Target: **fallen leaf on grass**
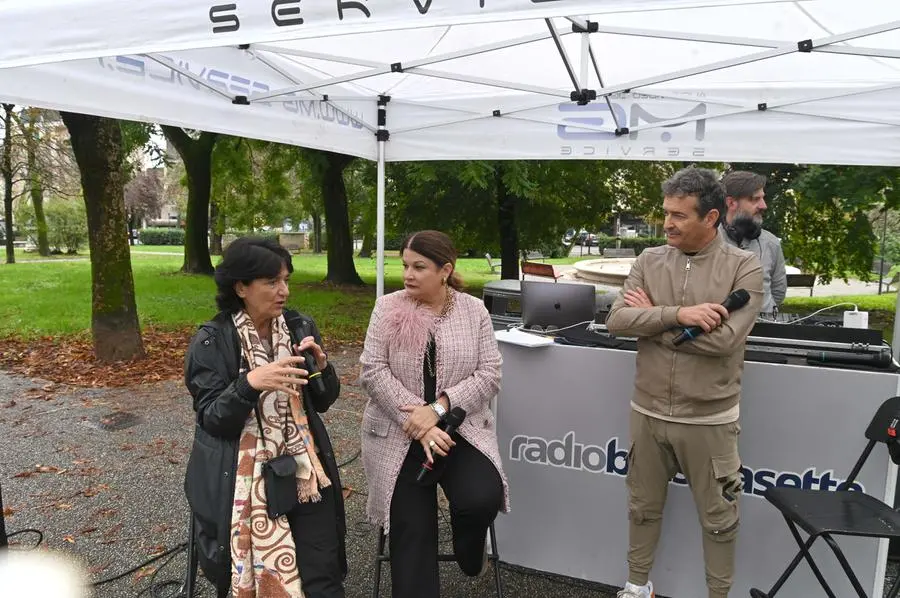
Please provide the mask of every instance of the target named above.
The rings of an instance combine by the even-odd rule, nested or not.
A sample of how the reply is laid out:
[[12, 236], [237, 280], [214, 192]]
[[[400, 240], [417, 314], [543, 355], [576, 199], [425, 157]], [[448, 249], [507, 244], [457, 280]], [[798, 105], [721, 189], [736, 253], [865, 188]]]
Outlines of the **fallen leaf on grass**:
[[148, 555], [152, 557], [160, 555], [166, 551], [166, 547], [163, 545], [155, 545], [148, 548]]
[[344, 500], [348, 499], [350, 496], [354, 491], [353, 487], [346, 486], [342, 488], [342, 493]]
[[180, 462], [179, 460], [172, 457], [169, 457], [168, 460], [169, 463], [174, 464], [180, 464]]
[[95, 527], [87, 527], [79, 531], [80, 534], [85, 535], [95, 532], [99, 528]]
[[3, 516], [5, 517], [9, 517], [14, 515], [16, 511], [12, 508], [7, 506], [3, 508]]
[[73, 535], [69, 534], [64, 536], [63, 539], [66, 542], [73, 544], [75, 543], [75, 539]]

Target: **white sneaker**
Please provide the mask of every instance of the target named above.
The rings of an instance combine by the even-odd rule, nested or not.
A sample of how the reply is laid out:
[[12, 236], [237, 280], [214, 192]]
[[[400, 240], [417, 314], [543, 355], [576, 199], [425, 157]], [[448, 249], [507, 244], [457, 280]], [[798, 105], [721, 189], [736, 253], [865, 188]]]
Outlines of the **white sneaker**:
[[624, 589], [615, 594], [617, 598], [655, 598], [655, 595], [652, 582], [648, 581], [646, 585], [642, 586], [638, 586], [631, 583], [626, 583]]

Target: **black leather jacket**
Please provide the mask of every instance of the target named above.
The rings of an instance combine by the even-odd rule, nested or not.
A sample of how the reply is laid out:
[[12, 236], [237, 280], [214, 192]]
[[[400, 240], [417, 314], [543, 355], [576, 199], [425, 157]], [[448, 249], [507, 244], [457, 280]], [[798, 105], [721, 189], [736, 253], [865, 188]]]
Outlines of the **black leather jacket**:
[[[230, 313], [222, 313], [201, 326], [193, 338], [185, 357], [185, 379], [197, 415], [194, 441], [185, 479], [185, 492], [194, 516], [196, 542], [200, 565], [206, 575], [222, 592], [228, 588], [231, 580], [230, 529], [238, 446], [241, 432], [260, 395], [246, 380], [247, 371], [241, 371], [240, 341]], [[319, 413], [326, 412], [339, 396], [340, 382], [331, 363], [321, 374], [326, 390], [320, 397], [304, 385], [302, 396], [311, 434], [320, 453], [323, 467], [333, 485], [337, 516], [335, 521], [341, 540], [340, 550], [343, 572], [347, 571], [344, 539], [346, 531], [342, 488], [332, 446]], [[312, 319], [299, 313], [299, 325], [291, 331], [294, 339], [312, 336], [321, 347], [321, 337]], [[285, 316], [295, 313], [285, 309]]]

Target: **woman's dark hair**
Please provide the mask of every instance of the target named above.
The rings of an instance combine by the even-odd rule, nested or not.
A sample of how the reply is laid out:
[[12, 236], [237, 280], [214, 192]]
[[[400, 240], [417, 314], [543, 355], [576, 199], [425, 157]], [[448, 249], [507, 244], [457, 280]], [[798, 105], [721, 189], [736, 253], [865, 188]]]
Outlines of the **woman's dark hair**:
[[216, 303], [220, 311], [234, 313], [244, 308], [243, 300], [237, 295], [234, 287], [237, 282], [248, 284], [257, 279], [269, 279], [276, 278], [285, 266], [289, 273], [293, 272], [292, 260], [289, 252], [274, 240], [256, 237], [241, 237], [229, 244], [223, 253], [222, 261], [216, 268], [214, 277], [217, 288]]
[[408, 249], [420, 254], [432, 261], [440, 268], [449, 263], [453, 268], [447, 282], [453, 288], [459, 291], [464, 289], [463, 279], [455, 269], [457, 252], [450, 238], [442, 232], [434, 230], [424, 230], [411, 234], [401, 245], [400, 252], [402, 257], [403, 250]]

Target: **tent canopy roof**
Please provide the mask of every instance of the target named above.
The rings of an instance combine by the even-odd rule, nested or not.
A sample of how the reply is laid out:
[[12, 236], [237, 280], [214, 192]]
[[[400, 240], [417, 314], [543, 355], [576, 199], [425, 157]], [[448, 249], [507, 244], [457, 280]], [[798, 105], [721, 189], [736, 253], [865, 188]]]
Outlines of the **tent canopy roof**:
[[[378, 101], [387, 102], [388, 160], [436, 159], [612, 158], [773, 161], [878, 164], [900, 164], [900, 3], [884, 0], [814, 0], [803, 2], [716, 0], [466, 0], [439, 7], [420, 0], [238, 1], [233, 11], [194, 0], [152, 0], [134, 4], [105, 0], [11, 0], [0, 7], [6, 43], [0, 50], [0, 98], [17, 103], [163, 123], [267, 139], [375, 158]], [[294, 19], [304, 23], [280, 27], [272, 23]], [[591, 90], [580, 104], [575, 90]]]

